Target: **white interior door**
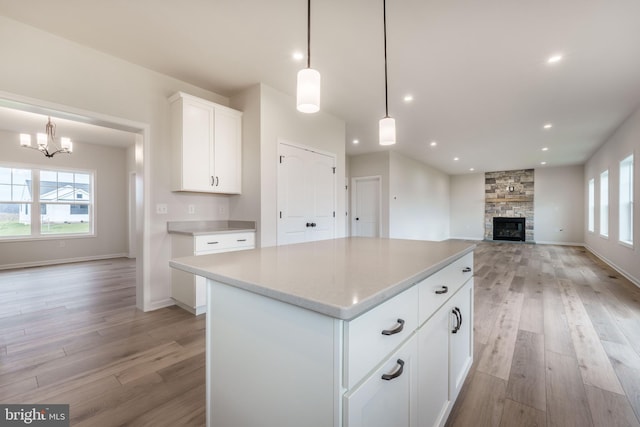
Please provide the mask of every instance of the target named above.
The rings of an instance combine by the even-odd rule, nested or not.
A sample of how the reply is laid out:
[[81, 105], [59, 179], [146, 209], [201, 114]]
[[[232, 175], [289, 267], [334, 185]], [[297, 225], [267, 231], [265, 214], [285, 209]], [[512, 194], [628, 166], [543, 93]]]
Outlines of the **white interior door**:
[[352, 179], [352, 235], [363, 237], [379, 237], [381, 233], [380, 229], [381, 205], [380, 195], [381, 191], [381, 179], [378, 175], [374, 177], [360, 177]]
[[279, 147], [278, 191], [278, 245], [297, 243], [315, 240], [329, 239], [335, 237], [335, 157], [330, 156], [287, 144], [281, 143]]

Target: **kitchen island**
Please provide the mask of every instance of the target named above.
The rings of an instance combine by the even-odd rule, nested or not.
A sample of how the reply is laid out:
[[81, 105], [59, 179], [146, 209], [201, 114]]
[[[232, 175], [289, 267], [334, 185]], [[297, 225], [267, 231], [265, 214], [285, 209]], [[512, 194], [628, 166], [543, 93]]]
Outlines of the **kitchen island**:
[[273, 426], [431, 426], [444, 424], [471, 364], [473, 351], [473, 244], [459, 241], [430, 242], [392, 239], [345, 238], [170, 260], [172, 267], [207, 278], [207, 424], [212, 427]]

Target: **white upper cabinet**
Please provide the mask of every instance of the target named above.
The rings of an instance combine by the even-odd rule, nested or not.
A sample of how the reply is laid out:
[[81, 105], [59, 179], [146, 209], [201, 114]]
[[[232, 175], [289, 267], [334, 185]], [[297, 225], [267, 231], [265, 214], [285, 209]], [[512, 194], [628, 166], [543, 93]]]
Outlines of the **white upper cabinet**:
[[169, 99], [171, 106], [171, 129], [173, 153], [172, 191], [185, 191], [236, 194], [241, 193], [241, 125], [242, 113], [238, 111], [180, 92], [178, 92]]

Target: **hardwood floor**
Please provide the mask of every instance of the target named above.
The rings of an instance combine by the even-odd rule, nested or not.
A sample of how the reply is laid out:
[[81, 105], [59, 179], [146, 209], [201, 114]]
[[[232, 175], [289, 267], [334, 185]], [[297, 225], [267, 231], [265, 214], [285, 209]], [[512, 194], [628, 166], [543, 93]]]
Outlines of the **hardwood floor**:
[[640, 426], [640, 289], [611, 269], [583, 248], [577, 247], [481, 242], [475, 253], [475, 359], [469, 376], [447, 422], [447, 426], [499, 426], [503, 427], [534, 426], [585, 427]]
[[71, 426], [202, 426], [205, 422], [204, 316], [196, 317], [176, 307], [144, 313], [135, 308], [135, 261], [127, 259], [112, 260], [4, 271], [0, 273], [0, 403], [70, 403]]
[[[557, 426], [640, 426], [640, 290], [580, 247], [480, 242], [475, 254], [475, 362], [446, 426], [480, 427]], [[127, 259], [111, 260], [16, 270], [0, 271], [0, 398], [0, 403], [70, 403], [72, 426], [203, 426], [205, 421], [204, 316], [195, 317], [176, 307], [143, 313], [135, 309], [135, 262]]]

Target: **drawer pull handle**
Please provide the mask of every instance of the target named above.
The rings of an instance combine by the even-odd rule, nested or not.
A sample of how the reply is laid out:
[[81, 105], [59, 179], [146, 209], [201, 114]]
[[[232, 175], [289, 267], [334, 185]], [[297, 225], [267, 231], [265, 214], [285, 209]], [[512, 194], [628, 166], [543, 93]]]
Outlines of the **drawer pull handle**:
[[397, 363], [398, 367], [393, 373], [389, 374], [383, 374], [381, 378], [388, 381], [396, 378], [403, 374], [404, 364], [405, 363], [402, 359], [398, 359], [396, 363]]
[[471, 272], [473, 270], [469, 267], [464, 267], [466, 268], [463, 268], [462, 272], [465, 273]]
[[462, 325], [462, 315], [460, 309], [456, 306], [452, 311], [452, 312], [456, 317], [456, 325], [455, 325], [453, 330], [452, 331], [453, 334], [456, 334], [460, 329]]
[[435, 294], [441, 295], [439, 294], [446, 294], [448, 291], [448, 287], [446, 286], [441, 286], [443, 287], [439, 290], [437, 290], [436, 289]]
[[216, 244], [220, 243], [218, 241], [215, 241], [211, 242], [207, 242], [208, 245]]
[[384, 335], [393, 335], [398, 333], [402, 331], [403, 330], [405, 321], [404, 320], [399, 318], [397, 321], [398, 325], [394, 328], [389, 330], [383, 330], [382, 333]]
[[238, 242], [243, 242], [247, 241], [247, 239], [237, 239]]

